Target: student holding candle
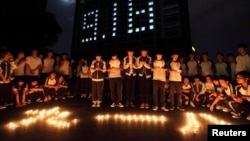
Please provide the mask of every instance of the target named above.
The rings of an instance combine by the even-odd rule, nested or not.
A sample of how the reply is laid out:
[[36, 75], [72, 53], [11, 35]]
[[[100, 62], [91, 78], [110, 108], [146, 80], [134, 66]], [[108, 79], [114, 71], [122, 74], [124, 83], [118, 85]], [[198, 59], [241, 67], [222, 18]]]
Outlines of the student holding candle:
[[106, 69], [106, 62], [102, 60], [102, 55], [100, 54], [96, 54], [95, 56], [95, 60], [92, 61], [90, 68], [91, 73], [92, 87], [92, 103], [93, 101], [92, 107], [100, 107], [102, 102], [103, 92], [104, 81]]
[[[154, 111], [158, 110], [159, 106], [161, 106], [161, 110], [165, 111], [169, 111], [170, 110], [166, 108], [166, 104], [165, 101], [166, 101], [165, 97], [165, 93], [164, 89], [166, 78], [166, 72], [167, 70], [165, 66], [166, 65], [164, 60], [162, 58], [163, 54], [159, 52], [159, 53], [156, 54], [156, 59], [153, 63], [153, 68], [151, 69], [153, 73], [153, 96], [154, 106], [153, 111]], [[160, 105], [159, 103], [160, 100]]]
[[134, 51], [132, 49], [128, 49], [130, 50], [127, 50], [127, 57], [126, 55], [123, 59], [123, 67], [125, 75], [124, 79], [125, 83], [125, 87], [126, 101], [126, 106], [129, 106], [134, 107], [135, 105], [134, 106], [135, 89], [137, 71], [136, 64], [136, 57], [134, 55]]

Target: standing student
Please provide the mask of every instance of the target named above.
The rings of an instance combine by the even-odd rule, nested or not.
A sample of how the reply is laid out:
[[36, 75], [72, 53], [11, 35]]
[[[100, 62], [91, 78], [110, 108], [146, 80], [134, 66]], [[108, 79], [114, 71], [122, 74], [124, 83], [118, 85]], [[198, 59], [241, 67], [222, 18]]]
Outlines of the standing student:
[[207, 52], [203, 52], [205, 53], [202, 53], [202, 56], [201, 61], [199, 65], [200, 75], [202, 78], [203, 81], [207, 75], [214, 76], [214, 73], [215, 69], [213, 61], [209, 59], [208, 53]]
[[240, 45], [239, 43], [237, 50], [239, 54], [238, 55], [236, 58], [236, 73], [240, 72], [241, 71], [248, 71], [246, 72], [250, 73], [250, 57], [248, 53], [248, 48], [246, 44], [245, 43], [241, 43]]
[[100, 107], [102, 102], [103, 94], [104, 81], [106, 69], [106, 62], [102, 60], [102, 55], [98, 54], [95, 55], [95, 60], [92, 61], [90, 68], [91, 73], [92, 87], [92, 103], [93, 101], [92, 107]]
[[138, 58], [137, 56], [137, 66], [139, 78], [140, 92], [141, 99], [141, 103], [140, 108], [144, 108], [148, 109], [149, 107], [149, 101], [151, 89], [151, 86], [152, 74], [151, 70], [152, 60], [151, 56], [148, 55], [148, 50], [144, 49], [141, 50], [141, 54]]
[[167, 71], [165, 62], [162, 58], [163, 54], [161, 53], [157, 53], [156, 55], [156, 59], [153, 63], [153, 68], [151, 69], [153, 73], [153, 98], [154, 104], [153, 111], [159, 110], [158, 109], [160, 105], [161, 109], [161, 110], [165, 111], [169, 111], [170, 110], [166, 108], [166, 104], [165, 93], [164, 89], [166, 80], [166, 71]]
[[134, 55], [134, 51], [130, 49], [131, 50], [127, 50], [127, 57], [126, 55], [123, 59], [123, 67], [125, 75], [125, 79], [124, 77], [125, 83], [126, 100], [126, 106], [130, 106], [132, 107], [136, 106], [134, 104], [135, 91], [136, 77], [137, 74], [136, 69], [136, 57]]
[[233, 54], [228, 54], [227, 56], [228, 66], [229, 64], [229, 68], [230, 82], [231, 80], [233, 84], [236, 84], [236, 78], [235, 80], [236, 72], [236, 62], [235, 55]]
[[5, 104], [6, 105], [9, 99], [8, 99], [10, 95], [11, 88], [10, 84], [11, 80], [11, 65], [9, 61], [10, 56], [11, 56], [10, 52], [7, 51], [3, 53], [3, 57], [0, 60], [0, 109], [4, 109], [6, 108]]
[[199, 74], [198, 73], [199, 64], [195, 57], [195, 53], [194, 52], [190, 52], [192, 53], [189, 53], [189, 57], [186, 64], [187, 64], [187, 75], [191, 80], [192, 81], [193, 81], [193, 77]]
[[[179, 55], [178, 53], [172, 53], [171, 58], [171, 60], [168, 65], [169, 73], [169, 85], [170, 93], [169, 91], [170, 103], [170, 110], [174, 110], [176, 105], [177, 107], [177, 109], [181, 110], [179, 111], [183, 111], [185, 110], [182, 105], [182, 78], [181, 71], [182, 73], [181, 67], [181, 63], [178, 61]], [[177, 97], [177, 106], [175, 103], [175, 93]]]
[[178, 57], [180, 58], [178, 59], [181, 64], [181, 68], [182, 72], [181, 74], [183, 77], [187, 76], [187, 69], [186, 58], [184, 56], [180, 56], [182, 57]]
[[215, 76], [219, 77], [224, 75], [225, 76], [229, 76], [229, 69], [228, 64], [224, 61], [224, 57], [222, 53], [221, 54], [220, 52], [216, 54], [217, 63], [216, 61], [215, 64]]
[[79, 71], [80, 83], [80, 87], [81, 97], [85, 97], [84, 98], [90, 95], [91, 91], [91, 84], [90, 71], [90, 67], [89, 67], [87, 59], [81, 58], [80, 62], [81, 62], [78, 67]]
[[62, 53], [61, 56], [61, 62], [59, 68], [59, 75], [63, 75], [63, 76], [67, 83], [69, 87], [67, 94], [70, 95], [71, 84], [70, 86], [70, 84], [72, 75], [71, 70], [72, 72], [71, 62], [69, 61], [68, 54], [66, 53]]
[[54, 71], [54, 65], [55, 61], [53, 57], [53, 51], [48, 51], [47, 54], [47, 56], [43, 59], [42, 64], [41, 79], [42, 83], [44, 83], [46, 78], [48, 77], [50, 72]]
[[38, 57], [38, 51], [39, 50], [36, 49], [32, 50], [31, 55], [26, 57], [26, 67], [25, 65], [26, 71], [25, 71], [27, 78], [27, 82], [29, 83], [32, 81], [30, 80], [36, 79], [40, 81], [40, 70], [42, 66], [42, 62], [40, 57]]
[[18, 54], [14, 61], [17, 67], [14, 69], [14, 76], [15, 80], [17, 80], [21, 79], [25, 80], [25, 62], [26, 64], [25, 59], [25, 53], [21, 51], [22, 52], [18, 52]]
[[111, 58], [108, 63], [108, 70], [107, 68], [108, 73], [109, 83], [111, 95], [111, 99], [112, 103], [110, 106], [110, 107], [114, 107], [116, 106], [121, 108], [125, 106], [122, 103], [122, 96], [123, 86], [123, 82], [121, 74], [122, 67], [121, 62], [117, 57], [117, 54], [115, 53], [113, 53]]

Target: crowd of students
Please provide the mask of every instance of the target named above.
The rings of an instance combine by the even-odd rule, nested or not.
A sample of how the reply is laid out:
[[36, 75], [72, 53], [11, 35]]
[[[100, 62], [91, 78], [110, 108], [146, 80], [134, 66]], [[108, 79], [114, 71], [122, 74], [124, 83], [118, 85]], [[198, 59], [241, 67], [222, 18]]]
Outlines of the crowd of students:
[[237, 50], [239, 54], [228, 54], [226, 61], [223, 53], [217, 53], [215, 62], [212, 61], [207, 53], [203, 53], [199, 60], [194, 52], [189, 53], [188, 56], [181, 56], [176, 52], [171, 53], [170, 60], [163, 60], [163, 52], [156, 52], [155, 56], [151, 57], [146, 49], [142, 49], [139, 56], [134, 56], [134, 50], [127, 50], [127, 55], [122, 58], [116, 53], [112, 53], [111, 58], [105, 61], [102, 57], [102, 54], [96, 54], [94, 60], [89, 64], [89, 60], [82, 58], [78, 60], [70, 60], [65, 53], [55, 56], [53, 51], [48, 51], [45, 57], [39, 55], [36, 49], [33, 50], [30, 56], [26, 56], [24, 52], [20, 52], [15, 56], [6, 50], [2, 55], [0, 62], [0, 109], [4, 109], [14, 102], [17, 107], [22, 107], [31, 102], [47, 102], [51, 100], [64, 99], [70, 96], [81, 97], [89, 97], [92, 101], [92, 107], [101, 107], [105, 90], [106, 83], [108, 83], [108, 92], [110, 93], [111, 103], [110, 107], [135, 107], [136, 103], [135, 96], [137, 95], [136, 90], [139, 90], [139, 107], [148, 109], [151, 108], [155, 111], [159, 109], [166, 111], [177, 109], [181, 111], [185, 111], [185, 107], [189, 106], [194, 107], [207, 107], [212, 111], [216, 109], [231, 113], [233, 118], [238, 118], [245, 117], [250, 121], [250, 88], [249, 84], [250, 62], [250, 57], [248, 53], [246, 44], [239, 44]]

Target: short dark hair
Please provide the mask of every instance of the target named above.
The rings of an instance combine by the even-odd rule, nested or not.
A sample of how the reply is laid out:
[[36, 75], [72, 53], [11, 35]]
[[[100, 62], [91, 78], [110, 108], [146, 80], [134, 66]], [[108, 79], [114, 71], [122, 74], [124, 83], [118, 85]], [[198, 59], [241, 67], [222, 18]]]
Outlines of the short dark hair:
[[242, 48], [246, 49], [247, 48], [247, 44], [245, 43], [240, 43], [239, 45], [238, 43], [238, 48]]
[[219, 80], [229, 81], [229, 77], [225, 75], [222, 75], [218, 77], [218, 81]]
[[240, 75], [244, 77], [245, 78], [249, 78], [249, 73], [246, 71], [241, 71], [239, 72], [235, 75]]

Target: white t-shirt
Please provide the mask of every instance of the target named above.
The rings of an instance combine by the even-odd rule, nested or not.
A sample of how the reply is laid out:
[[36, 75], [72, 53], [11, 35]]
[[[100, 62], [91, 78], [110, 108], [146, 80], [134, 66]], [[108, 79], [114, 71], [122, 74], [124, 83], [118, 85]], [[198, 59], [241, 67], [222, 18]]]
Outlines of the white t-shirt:
[[43, 61], [43, 66], [42, 73], [49, 73], [53, 71], [54, 69], [54, 64], [55, 60], [52, 58], [45, 58]]
[[[153, 73], [153, 80], [159, 80], [165, 82], [166, 80], [166, 71], [164, 70], [155, 70]], [[165, 61], [163, 60], [155, 60], [153, 63], [153, 67], [156, 68], [157, 67], [164, 68], [165, 66]]]
[[169, 81], [181, 82], [182, 81], [181, 70], [181, 66], [180, 62], [177, 62], [171, 61], [169, 65], [170, 65], [170, 69], [173, 70], [177, 71], [179, 72], [174, 72], [170, 71], [169, 74]]
[[[242, 86], [239, 90], [240, 94], [244, 96], [250, 96], [250, 85], [248, 85], [247, 89], [243, 89]], [[250, 98], [245, 99], [250, 102]]]
[[[117, 59], [113, 60], [115, 59], [111, 59], [109, 62], [110, 68], [114, 67], [115, 68], [120, 68], [121, 63], [120, 60]], [[120, 70], [112, 70], [114, 71], [110, 71], [109, 74], [109, 78], [117, 78], [121, 77], [121, 73]]]
[[86, 65], [82, 66], [81, 67], [80, 78], [90, 78], [90, 74], [89, 71], [90, 73], [90, 68]]
[[213, 83], [210, 83], [206, 82], [205, 85], [205, 89], [210, 91], [215, 92], [215, 87]]
[[230, 63], [231, 79], [234, 80], [235, 80], [236, 70], [236, 63]]
[[219, 76], [224, 75], [229, 76], [227, 69], [227, 64], [224, 62], [219, 62], [215, 63], [216, 72], [216, 76]]
[[198, 75], [198, 65], [197, 61], [188, 61], [187, 64], [188, 70], [187, 74], [190, 78], [191, 77]]
[[21, 60], [17, 59], [15, 61], [16, 66], [17, 66], [14, 70], [14, 76], [24, 76], [25, 74], [25, 63], [24, 59], [23, 61], [19, 63], [19, 61]]
[[241, 71], [245, 71], [250, 72], [250, 57], [248, 54], [243, 56], [240, 55], [236, 57], [236, 73]]
[[202, 76], [212, 75], [213, 77], [213, 73], [212, 69], [213, 63], [210, 61], [202, 61], [200, 64], [200, 66], [202, 70]]
[[62, 66], [59, 67], [59, 73], [63, 75], [69, 75], [70, 71], [69, 72], [70, 68], [70, 62], [68, 60], [64, 60], [64, 61], [62, 65]]
[[[26, 56], [26, 65], [27, 63], [30, 67], [30, 69], [35, 69], [37, 66], [42, 64], [41, 58], [37, 57], [28, 56], [27, 58]], [[26, 75], [31, 75], [35, 76], [39, 75], [39, 69], [34, 72], [34, 74], [30, 73], [29, 69], [26, 67], [26, 72], [25, 70]]]

